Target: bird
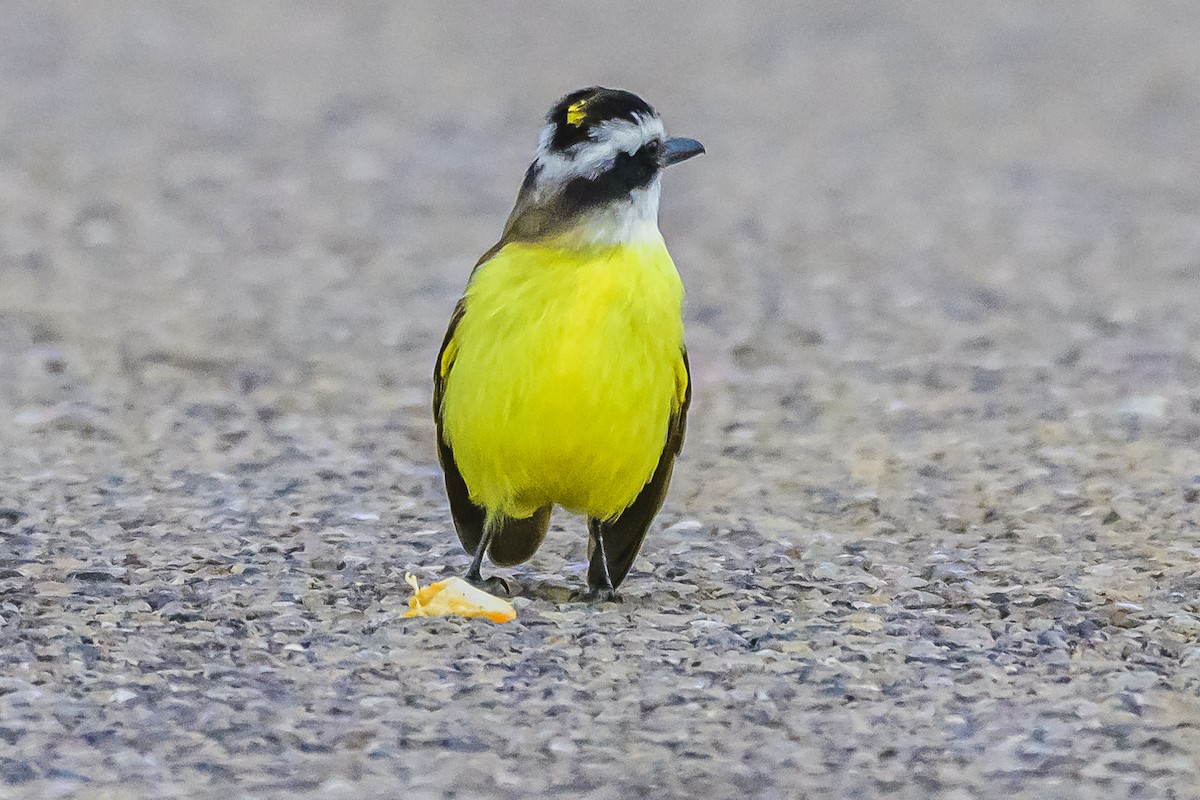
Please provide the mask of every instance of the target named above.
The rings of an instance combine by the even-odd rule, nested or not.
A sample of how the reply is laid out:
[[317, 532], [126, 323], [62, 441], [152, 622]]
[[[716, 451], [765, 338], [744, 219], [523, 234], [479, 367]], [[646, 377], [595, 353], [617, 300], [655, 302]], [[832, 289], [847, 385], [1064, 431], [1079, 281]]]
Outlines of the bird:
[[485, 553], [497, 567], [529, 561], [544, 540], [555, 505], [588, 518], [587, 590], [573, 593], [575, 600], [620, 601], [618, 592], [663, 501], [683, 442], [692, 389], [683, 325], [683, 285], [657, 224], [663, 169], [706, 152], [696, 139], [666, 136], [661, 116], [644, 100], [629, 91], [593, 86], [566, 94], [547, 112], [537, 147], [499, 241], [479, 258], [455, 307], [434, 366], [433, 410], [438, 454], [454, 526], [463, 549], [474, 557], [465, 579], [493, 593], [510, 593], [506, 580], [481, 577]]

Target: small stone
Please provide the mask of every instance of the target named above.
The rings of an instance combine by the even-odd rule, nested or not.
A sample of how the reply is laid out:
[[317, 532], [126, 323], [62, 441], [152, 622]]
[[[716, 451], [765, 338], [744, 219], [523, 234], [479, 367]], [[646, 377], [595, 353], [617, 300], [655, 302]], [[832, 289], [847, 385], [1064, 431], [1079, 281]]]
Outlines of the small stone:
[[139, 695], [135, 692], [125, 688], [118, 688], [109, 695], [108, 702], [112, 704], [124, 704], [134, 699]]
[[939, 517], [939, 522], [946, 531], [957, 533], [965, 533], [968, 529], [968, 523], [956, 514], [944, 514]]

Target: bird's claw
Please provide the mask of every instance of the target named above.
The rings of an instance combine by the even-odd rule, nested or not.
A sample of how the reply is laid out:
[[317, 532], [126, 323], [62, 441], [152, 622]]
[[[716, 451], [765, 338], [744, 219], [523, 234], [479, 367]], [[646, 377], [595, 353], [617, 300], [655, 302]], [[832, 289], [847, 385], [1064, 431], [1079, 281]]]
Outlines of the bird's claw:
[[615, 589], [607, 587], [602, 587], [598, 588], [592, 588], [586, 591], [577, 591], [572, 594], [571, 600], [575, 602], [586, 602], [590, 603], [607, 602], [612, 602], [617, 603], [622, 602], [622, 598]]
[[504, 597], [512, 596], [512, 592], [508, 582], [498, 576], [492, 576], [485, 579], [478, 575], [468, 575], [464, 578], [473, 586], [491, 594]]

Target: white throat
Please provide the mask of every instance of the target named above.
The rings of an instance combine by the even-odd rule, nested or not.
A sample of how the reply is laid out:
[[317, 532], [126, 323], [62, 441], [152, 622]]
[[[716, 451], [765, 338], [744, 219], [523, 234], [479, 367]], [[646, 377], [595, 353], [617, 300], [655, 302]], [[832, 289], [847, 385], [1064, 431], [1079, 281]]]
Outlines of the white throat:
[[662, 237], [658, 225], [658, 216], [661, 187], [661, 176], [656, 176], [648, 186], [633, 191], [628, 200], [618, 201], [596, 209], [588, 214], [578, 228], [583, 239], [590, 244], [622, 244], [661, 241]]

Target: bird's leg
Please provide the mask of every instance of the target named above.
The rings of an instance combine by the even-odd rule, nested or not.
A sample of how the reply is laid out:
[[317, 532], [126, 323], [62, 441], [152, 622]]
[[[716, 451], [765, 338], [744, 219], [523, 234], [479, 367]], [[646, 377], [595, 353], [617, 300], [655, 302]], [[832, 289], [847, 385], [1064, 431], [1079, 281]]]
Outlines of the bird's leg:
[[594, 543], [587, 576], [590, 589], [585, 593], [576, 594], [573, 598], [589, 602], [619, 602], [621, 599], [614, 586], [610, 575], [608, 558], [604, 542], [602, 523], [599, 519], [589, 519], [589, 533]]
[[485, 522], [480, 540], [475, 552], [472, 563], [464, 579], [470, 584], [493, 594], [510, 595], [510, 587], [505, 580], [497, 576], [484, 579], [481, 574], [481, 568], [483, 559], [494, 532], [494, 527], [490, 523]]
[[465, 577], [468, 582], [478, 586], [482, 583], [481, 568], [484, 556], [491, 537], [491, 527], [485, 524], [483, 533], [477, 546], [472, 563]]

